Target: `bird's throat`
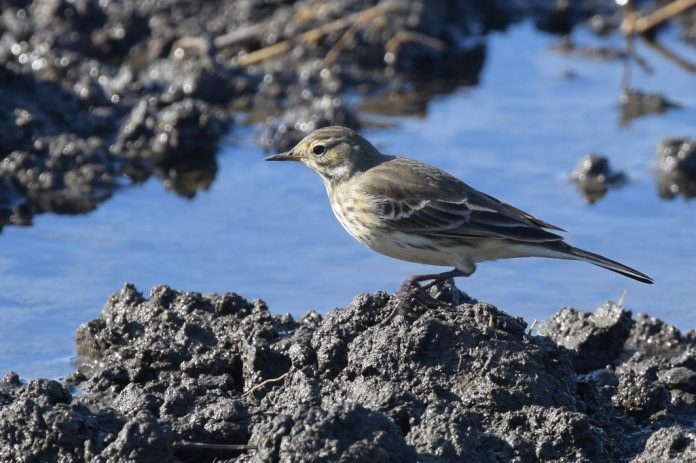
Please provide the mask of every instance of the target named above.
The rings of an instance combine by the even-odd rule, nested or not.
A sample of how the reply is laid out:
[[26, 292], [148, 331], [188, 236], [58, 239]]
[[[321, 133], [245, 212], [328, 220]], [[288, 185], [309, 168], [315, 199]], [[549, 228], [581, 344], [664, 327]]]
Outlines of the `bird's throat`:
[[345, 181], [349, 179], [353, 174], [353, 170], [351, 166], [345, 165], [341, 165], [325, 169], [320, 174], [325, 183], [332, 185], [332, 186]]

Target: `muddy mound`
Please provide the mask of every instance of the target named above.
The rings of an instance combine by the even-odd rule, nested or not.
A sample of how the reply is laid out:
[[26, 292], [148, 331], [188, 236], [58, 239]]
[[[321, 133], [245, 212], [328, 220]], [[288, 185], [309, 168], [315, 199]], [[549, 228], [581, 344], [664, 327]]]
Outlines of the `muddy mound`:
[[690, 426], [696, 416], [696, 335], [677, 330], [649, 317], [632, 318], [630, 313], [610, 302], [591, 315], [564, 308], [539, 329], [547, 336], [530, 336], [525, 323], [487, 304], [473, 302], [453, 288], [441, 292], [440, 301], [419, 295], [361, 294], [349, 306], [322, 317], [312, 311], [297, 321], [288, 316], [272, 316], [262, 301], [250, 302], [235, 294], [205, 295], [158, 287], [146, 298], [130, 285], [109, 299], [99, 318], [81, 326], [76, 336], [83, 366], [64, 383], [38, 379], [23, 385], [10, 373], [0, 384], [1, 457], [8, 461], [10, 449], [28, 460], [71, 461], [259, 461], [526, 461], [687, 461], [696, 457], [696, 444]]

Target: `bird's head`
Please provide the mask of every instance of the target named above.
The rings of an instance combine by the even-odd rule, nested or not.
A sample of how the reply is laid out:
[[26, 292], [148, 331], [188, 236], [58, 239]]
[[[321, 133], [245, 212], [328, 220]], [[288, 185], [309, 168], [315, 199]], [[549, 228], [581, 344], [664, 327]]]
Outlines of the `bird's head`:
[[350, 129], [339, 126], [332, 126], [313, 131], [302, 140], [293, 148], [286, 152], [266, 157], [267, 161], [299, 161], [320, 175], [325, 182], [332, 184], [348, 179], [357, 172], [361, 172], [377, 164], [384, 156], [373, 146], [356, 132]]

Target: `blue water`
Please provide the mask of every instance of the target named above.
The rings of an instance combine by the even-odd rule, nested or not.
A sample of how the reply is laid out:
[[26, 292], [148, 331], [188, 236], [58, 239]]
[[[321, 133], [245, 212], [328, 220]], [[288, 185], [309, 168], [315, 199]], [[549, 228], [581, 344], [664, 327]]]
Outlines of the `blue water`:
[[[694, 275], [696, 271], [696, 201], [658, 199], [652, 163], [657, 141], [664, 136], [695, 136], [696, 106], [695, 78], [640, 46], [639, 51], [656, 70], [651, 75], [634, 68], [632, 85], [644, 91], [659, 92], [684, 105], [684, 109], [638, 119], [628, 128], [621, 128], [617, 106], [623, 63], [563, 57], [548, 48], [557, 40], [522, 25], [505, 34], [492, 36], [481, 85], [431, 101], [426, 118], [397, 118], [393, 129], [368, 129], [362, 132], [386, 153], [409, 155], [444, 168], [474, 186], [568, 230], [568, 241], [638, 268], [656, 278], [656, 285], [644, 285], [587, 264], [543, 259], [526, 259], [481, 264], [473, 276], [457, 284], [471, 295], [531, 321], [545, 319], [564, 305], [591, 311], [607, 299], [617, 300], [627, 289], [625, 307], [662, 318], [685, 330], [696, 327]], [[255, 144], [256, 128], [235, 129], [233, 137], [222, 144], [217, 178], [210, 188], [189, 201], [173, 195], [156, 180], [122, 190], [95, 212], [86, 216], [38, 215], [32, 228], [7, 227], [0, 236], [0, 315], [0, 372], [13, 369], [26, 378], [39, 376], [60, 377], [73, 370], [74, 332], [78, 325], [96, 317], [109, 294], [131, 281], [146, 294], [153, 285], [164, 283], [178, 289], [211, 292], [235, 291], [248, 298], [264, 298], [273, 312], [300, 315], [311, 308], [323, 312], [346, 305], [357, 292], [380, 290], [394, 291], [411, 274], [434, 269], [382, 257], [352, 240], [334, 220], [320, 180], [303, 166], [262, 162], [262, 153]], [[608, 155], [615, 168], [625, 171], [632, 181], [594, 205], [586, 205], [566, 176], [578, 158], [591, 151]], [[620, 38], [599, 39], [582, 32], [575, 39], [586, 44], [621, 45]], [[674, 30], [665, 39], [677, 51], [696, 61], [696, 50], [678, 43]], [[568, 69], [578, 74], [574, 79], [561, 78]]]

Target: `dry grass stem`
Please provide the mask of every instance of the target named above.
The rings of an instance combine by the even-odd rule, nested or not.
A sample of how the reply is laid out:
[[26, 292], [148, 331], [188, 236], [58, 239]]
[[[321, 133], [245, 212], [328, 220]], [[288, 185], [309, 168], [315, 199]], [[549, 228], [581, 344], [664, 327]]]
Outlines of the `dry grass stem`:
[[243, 66], [248, 66], [256, 64], [277, 56], [287, 51], [295, 45], [299, 44], [316, 42], [324, 36], [347, 28], [354, 24], [362, 18], [367, 17], [372, 18], [379, 14], [383, 14], [397, 7], [396, 3], [388, 2], [390, 3], [382, 3], [342, 18], [330, 22], [290, 38], [239, 57], [239, 63]]
[[241, 395], [241, 397], [246, 397], [250, 395], [257, 390], [268, 384], [282, 381], [289, 376], [289, 371], [284, 374], [276, 378], [267, 379], [256, 385], [252, 387]]
[[185, 441], [175, 442], [173, 447], [189, 449], [212, 450], [236, 450], [234, 451], [243, 450], [255, 450], [257, 446], [242, 444], [220, 444], [204, 443]]
[[656, 10], [644, 17], [636, 18], [633, 12], [628, 13], [621, 26], [624, 35], [643, 34], [657, 26], [669, 20], [675, 16], [684, 12], [696, 6], [696, 0], [676, 0]]

